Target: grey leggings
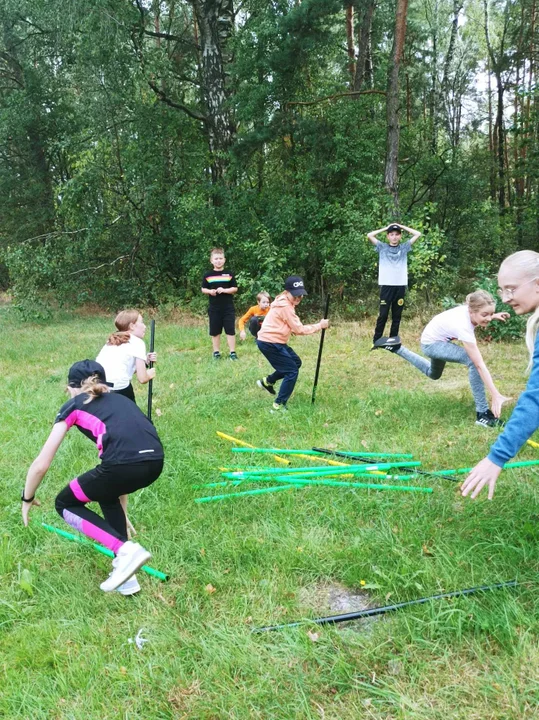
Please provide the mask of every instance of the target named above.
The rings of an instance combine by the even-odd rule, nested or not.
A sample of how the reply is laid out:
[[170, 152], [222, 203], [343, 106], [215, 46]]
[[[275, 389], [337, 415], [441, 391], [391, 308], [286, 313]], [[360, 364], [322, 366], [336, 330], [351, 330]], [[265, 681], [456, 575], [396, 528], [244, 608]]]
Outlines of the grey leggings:
[[402, 346], [396, 353], [409, 362], [428, 377], [434, 380], [439, 379], [443, 372], [446, 362], [454, 362], [462, 364], [468, 367], [470, 385], [474, 399], [477, 413], [484, 413], [488, 408], [484, 384], [478, 371], [469, 357], [465, 349], [451, 342], [436, 342], [428, 345], [421, 345], [422, 352], [429, 357], [430, 361]]

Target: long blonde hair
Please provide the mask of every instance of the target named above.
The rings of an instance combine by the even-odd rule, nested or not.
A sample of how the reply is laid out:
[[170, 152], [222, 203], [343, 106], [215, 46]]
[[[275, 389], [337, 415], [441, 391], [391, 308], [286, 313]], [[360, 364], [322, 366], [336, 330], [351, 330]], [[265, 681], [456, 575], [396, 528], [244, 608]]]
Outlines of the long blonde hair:
[[[539, 253], [529, 250], [525, 250], [514, 253], [506, 258], [502, 263], [500, 267], [499, 272], [503, 269], [513, 271], [523, 278], [523, 282], [539, 279]], [[529, 318], [527, 322], [526, 333], [526, 344], [529, 352], [530, 358], [528, 366], [528, 371], [531, 368], [534, 352], [535, 341], [539, 324], [539, 304], [534, 312]]]
[[471, 293], [466, 296], [466, 303], [470, 311], [477, 312], [482, 308], [486, 306], [496, 306], [496, 302], [490, 293], [482, 289], [480, 289]]
[[137, 322], [137, 320], [140, 314], [138, 310], [132, 309], [127, 309], [118, 313], [115, 319], [115, 325], [118, 331], [110, 335], [107, 341], [107, 345], [118, 346], [127, 343], [130, 339], [129, 326]]
[[87, 404], [106, 393], [110, 392], [110, 387], [104, 384], [97, 375], [91, 375], [81, 384], [81, 393], [85, 393], [88, 395], [88, 399], [84, 400], [83, 404]]

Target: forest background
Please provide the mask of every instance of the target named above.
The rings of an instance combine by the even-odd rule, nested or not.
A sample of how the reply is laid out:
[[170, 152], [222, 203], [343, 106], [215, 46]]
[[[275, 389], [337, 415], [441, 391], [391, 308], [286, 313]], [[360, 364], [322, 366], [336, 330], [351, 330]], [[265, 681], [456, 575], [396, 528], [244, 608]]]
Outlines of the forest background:
[[287, 274], [303, 274], [315, 300], [330, 290], [341, 302], [341, 311], [361, 315], [376, 287], [376, 258], [365, 234], [396, 219], [424, 234], [411, 260], [411, 299], [431, 301], [460, 296], [494, 271], [500, 258], [520, 248], [539, 249], [539, 107], [537, 101], [537, 0], [419, 0], [408, 7], [408, 0], [152, 0], [96, 0], [91, 3], [61, 0], [3, 0], [0, 18], [0, 288], [8, 289], [27, 318], [44, 315], [48, 307], [91, 302], [105, 308], [146, 305], [203, 307], [199, 283], [213, 245], [223, 246], [248, 301], [262, 288], [275, 294]]

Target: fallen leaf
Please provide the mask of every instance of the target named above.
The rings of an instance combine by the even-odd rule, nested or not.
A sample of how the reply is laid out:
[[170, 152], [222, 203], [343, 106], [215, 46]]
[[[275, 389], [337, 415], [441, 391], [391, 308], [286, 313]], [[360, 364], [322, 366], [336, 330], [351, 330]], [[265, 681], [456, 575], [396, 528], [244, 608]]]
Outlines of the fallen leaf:
[[121, 666], [119, 671], [122, 675], [126, 675], [127, 673], [127, 668], [125, 666]]
[[208, 594], [212, 594], [216, 592], [216, 588], [210, 583], [209, 583], [205, 586], [205, 590]]
[[201, 548], [199, 552], [200, 556], [205, 557], [206, 553], [205, 548]]
[[252, 624], [253, 620], [252, 616], [248, 616], [244, 621], [245, 624]]
[[171, 383], [169, 386], [170, 389], [173, 389], [175, 387], [175, 383]]
[[19, 580], [19, 584], [20, 588], [30, 596], [33, 596], [34, 593], [32, 585], [32, 575], [28, 569], [23, 569], [20, 576]]
[[375, 416], [379, 417], [380, 416], [383, 414], [383, 410], [379, 409], [374, 412]]
[[329, 427], [329, 422], [328, 424], [327, 422], [323, 424], [323, 427], [327, 427], [325, 428]]
[[295, 549], [297, 549], [297, 552], [302, 553], [304, 549], [303, 546], [299, 546]]
[[424, 555], [432, 557], [434, 555], [433, 551], [432, 551], [428, 548], [426, 544], [423, 544], [422, 546], [422, 550]]
[[237, 433], [245, 432], [248, 429], [240, 425], [239, 425], [234, 428], [234, 431]]
[[392, 596], [392, 592], [388, 592], [385, 597], [385, 601], [387, 602], [390, 598]]
[[307, 635], [312, 642], [316, 642], [319, 640], [320, 634], [316, 632], [307, 631]]
[[162, 416], [163, 412], [162, 414], [162, 411], [158, 408], [155, 409], [155, 413], [158, 417]]
[[223, 574], [229, 574], [230, 572], [230, 568], [227, 568], [223, 570]]
[[362, 440], [361, 443], [362, 446], [367, 449], [369, 447], [367, 442], [364, 440]]

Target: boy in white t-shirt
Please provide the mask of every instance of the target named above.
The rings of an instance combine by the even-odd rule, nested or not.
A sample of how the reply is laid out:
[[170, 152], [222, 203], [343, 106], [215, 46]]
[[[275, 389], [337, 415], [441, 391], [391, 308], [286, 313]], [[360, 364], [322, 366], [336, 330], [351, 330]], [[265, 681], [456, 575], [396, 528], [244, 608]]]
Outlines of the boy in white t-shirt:
[[156, 361], [156, 353], [146, 353], [146, 348], [143, 339], [146, 329], [142, 316], [137, 310], [124, 310], [115, 317], [115, 325], [118, 331], [109, 336], [107, 343], [101, 350], [96, 359], [104, 368], [108, 382], [113, 384], [114, 391], [136, 401], [131, 380], [135, 372], [140, 383], [145, 384], [155, 377], [155, 368], [147, 369], [147, 363]]
[[[407, 256], [413, 245], [421, 236], [420, 232], [399, 224], [395, 223], [383, 228], [369, 233], [367, 237], [374, 246], [379, 255], [379, 274], [380, 298], [379, 313], [376, 324], [373, 339], [373, 344], [382, 337], [389, 314], [391, 308], [392, 320], [390, 331], [390, 337], [398, 337], [401, 318], [404, 305], [404, 299], [408, 283]], [[413, 236], [406, 242], [401, 244], [402, 230], [408, 232]], [[375, 236], [386, 231], [388, 243], [382, 242]]]
[[[505, 321], [510, 317], [508, 312], [495, 313], [495, 301], [489, 293], [483, 290], [479, 290], [466, 296], [466, 304], [458, 306], [437, 315], [425, 327], [421, 336], [421, 349], [430, 360], [426, 359], [402, 346], [397, 338], [382, 338], [375, 343], [374, 348], [386, 349], [401, 356], [430, 378], [436, 380], [440, 378], [447, 362], [454, 362], [466, 365], [469, 370], [469, 380], [476, 407], [476, 424], [486, 427], [503, 426], [503, 422], [499, 420], [503, 403], [509, 399], [501, 394], [495, 386], [490, 373], [480, 353], [475, 336], [475, 327], [485, 327], [493, 320]], [[491, 410], [486, 399], [485, 385], [491, 394]], [[453, 341], [460, 341], [463, 346], [456, 345]]]

